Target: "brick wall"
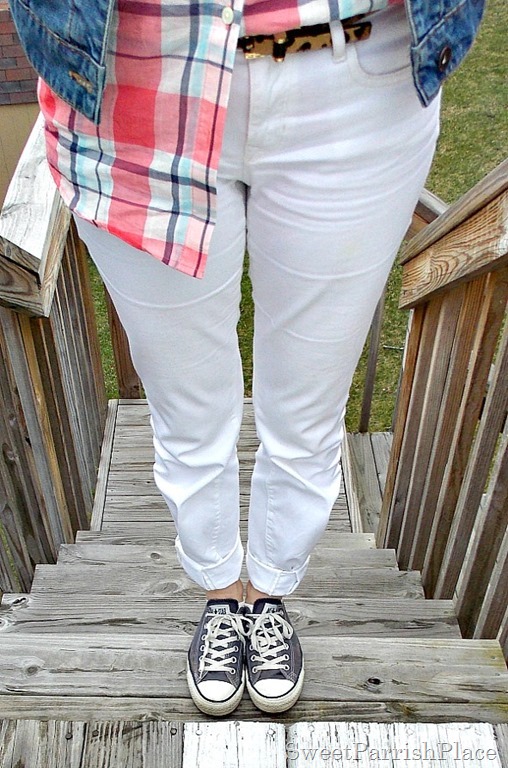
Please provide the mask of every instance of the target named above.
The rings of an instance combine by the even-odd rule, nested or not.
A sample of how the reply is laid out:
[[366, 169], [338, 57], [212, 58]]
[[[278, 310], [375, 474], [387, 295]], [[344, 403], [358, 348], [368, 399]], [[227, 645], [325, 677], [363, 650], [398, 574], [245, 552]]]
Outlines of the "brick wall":
[[0, 105], [33, 103], [37, 101], [36, 94], [37, 76], [25, 56], [18, 37], [9, 11], [8, 4], [5, 0], [0, 0]]

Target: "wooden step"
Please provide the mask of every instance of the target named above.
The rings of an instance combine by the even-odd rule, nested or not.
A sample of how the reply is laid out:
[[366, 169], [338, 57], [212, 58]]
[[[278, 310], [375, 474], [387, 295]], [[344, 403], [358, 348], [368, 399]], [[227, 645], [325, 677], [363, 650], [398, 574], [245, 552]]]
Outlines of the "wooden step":
[[[286, 729], [287, 752], [292, 768], [308, 768], [309, 764], [333, 764], [335, 756], [336, 765], [349, 768], [356, 765], [397, 766], [463, 766], [471, 765], [471, 768], [502, 768], [502, 755], [498, 745], [504, 735], [501, 727], [496, 728], [486, 723], [407, 724], [397, 723], [389, 726], [379, 723], [296, 723]], [[226, 734], [216, 730], [213, 724], [194, 724], [185, 728], [184, 737], [185, 750], [192, 750], [195, 768], [200, 768], [200, 759], [196, 750], [210, 754], [213, 736], [218, 750]]]
[[[0, 710], [4, 718], [14, 719], [19, 718], [53, 720], [101, 721], [122, 720], [147, 721], [151, 720], [199, 722], [211, 720], [197, 711], [190, 698], [154, 697], [81, 696], [67, 695], [37, 695], [9, 694], [0, 696]], [[494, 702], [458, 702], [437, 699], [433, 701], [332, 701], [309, 701], [299, 702], [287, 712], [277, 715], [276, 722], [283, 723], [327, 721], [394, 723], [399, 722], [422, 723], [453, 722], [475, 722], [508, 723], [508, 704]], [[256, 709], [249, 700], [244, 699], [234, 714], [234, 722], [275, 720]], [[62, 768], [59, 762], [55, 768]]]
[[[160, 546], [169, 546], [174, 544], [174, 535], [168, 535], [167, 529], [159, 535], [151, 528], [138, 529], [132, 530], [130, 526], [126, 525], [123, 532], [115, 534], [108, 531], [98, 530], [78, 531], [76, 537], [76, 543], [90, 543], [112, 545], [141, 545], [155, 549]], [[320, 543], [334, 549], [376, 549], [375, 536], [371, 533], [357, 533], [333, 531], [326, 531]]]
[[[14, 594], [4, 595], [0, 612], [0, 634], [58, 632], [63, 636], [76, 633], [107, 634], [113, 631], [123, 634], [185, 634], [190, 640], [203, 608], [203, 600], [176, 602], [172, 596], [154, 596], [132, 595], [127, 598], [123, 595], [32, 593], [28, 595]], [[404, 599], [340, 599], [318, 598], [306, 599], [290, 597], [285, 601], [293, 624], [301, 637], [337, 637], [342, 635], [373, 637], [387, 637], [460, 638], [460, 631], [454, 613], [453, 602]]]
[[[0, 768], [77, 768], [83, 766], [98, 768], [167, 768], [182, 768], [184, 723], [172, 722], [88, 722], [64, 720], [8, 720], [0, 721]], [[283, 763], [267, 763], [267, 768], [285, 768]], [[259, 729], [253, 729], [252, 738], [259, 737]], [[251, 738], [246, 734], [247, 742], [252, 750]], [[267, 748], [267, 760], [271, 758]]]
[[[171, 595], [176, 600], [202, 599], [202, 590], [184, 574], [181, 568], [157, 564], [129, 566], [111, 563], [106, 565], [37, 565], [31, 592], [54, 592], [78, 595], [83, 593], [145, 595]], [[298, 590], [298, 597], [319, 597], [323, 595], [336, 598], [347, 597], [366, 598], [381, 597], [424, 598], [420, 575], [417, 571], [402, 572], [391, 568], [346, 568], [334, 567], [328, 563], [323, 567], [310, 569]]]
[[[383, 702], [409, 707], [413, 704], [491, 704], [508, 713], [508, 674], [499, 643], [489, 640], [359, 638], [346, 636], [338, 638], [303, 637], [302, 642], [306, 658], [306, 683], [294, 717], [318, 719], [321, 703], [333, 706], [338, 702]], [[188, 638], [176, 635], [137, 634], [133, 636], [114, 634], [91, 637], [80, 634], [28, 634], [24, 636], [8, 633], [0, 635], [0, 694], [31, 696], [123, 697], [164, 698], [174, 701], [177, 712], [179, 701], [189, 699], [185, 674]], [[243, 703], [237, 713], [242, 715]]]
[[164, 765], [173, 768], [208, 768], [217, 766], [241, 768], [307, 768], [313, 765], [337, 765], [343, 768], [367, 764], [449, 766], [471, 764], [472, 768], [503, 768], [503, 744], [506, 737], [505, 726], [486, 723], [451, 723], [407, 724], [327, 722], [315, 723], [297, 723], [285, 726], [281, 723], [224, 721], [182, 723], [177, 721], [93, 721], [88, 723], [80, 721], [4, 720], [0, 725], [0, 736], [3, 746], [0, 756], [0, 768], [25, 765], [31, 768], [60, 768], [70, 766], [84, 765], [99, 768], [159, 768]]
[[[65, 544], [60, 547], [58, 558], [58, 564], [64, 564], [103, 565], [109, 563], [122, 563], [127, 566], [136, 565], [148, 565], [154, 563], [165, 565], [178, 566], [178, 560], [174, 547], [160, 546], [153, 548], [140, 545], [124, 545], [120, 547], [115, 545], [102, 545], [80, 543], [75, 545]], [[353, 568], [398, 568], [394, 550], [382, 549], [339, 550], [318, 546], [312, 555], [309, 568], [311, 574], [330, 567]]]
[[[148, 495], [140, 496], [108, 496], [104, 508], [101, 525], [101, 529], [120, 532], [138, 523], [151, 528], [154, 523], [164, 524], [169, 527], [169, 530], [174, 532], [174, 525], [165, 502], [161, 497]], [[343, 512], [336, 515], [332, 514], [327, 527], [327, 531], [350, 532], [351, 528], [347, 510], [343, 510]], [[248, 495], [240, 498], [241, 510], [240, 529], [244, 534], [247, 529], [247, 517]]]

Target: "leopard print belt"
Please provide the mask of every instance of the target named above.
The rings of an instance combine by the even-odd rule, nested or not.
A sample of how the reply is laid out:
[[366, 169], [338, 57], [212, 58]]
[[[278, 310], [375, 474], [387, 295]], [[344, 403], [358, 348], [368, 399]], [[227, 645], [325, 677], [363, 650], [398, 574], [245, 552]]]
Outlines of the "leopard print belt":
[[[238, 46], [244, 53], [247, 60], [265, 56], [271, 56], [276, 62], [282, 62], [287, 54], [297, 52], [332, 47], [332, 37], [329, 24], [319, 24], [311, 26], [307, 26], [283, 32], [273, 35], [267, 35], [245, 36], [238, 39]], [[342, 26], [344, 31], [346, 43], [364, 40], [370, 36], [372, 23], [364, 20], [367, 14], [361, 14], [342, 21]]]

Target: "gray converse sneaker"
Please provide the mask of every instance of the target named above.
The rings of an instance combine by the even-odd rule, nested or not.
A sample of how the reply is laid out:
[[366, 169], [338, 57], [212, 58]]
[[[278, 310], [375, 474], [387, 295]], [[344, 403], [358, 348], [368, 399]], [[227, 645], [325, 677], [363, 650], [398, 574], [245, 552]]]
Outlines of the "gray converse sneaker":
[[225, 599], [208, 601], [191, 643], [188, 654], [187, 680], [192, 699], [198, 708], [205, 714], [219, 716], [230, 714], [240, 703], [245, 688], [244, 649], [247, 623], [243, 614], [243, 609], [235, 599]]
[[246, 605], [246, 618], [252, 622], [246, 648], [247, 688], [253, 702], [262, 712], [275, 713], [286, 711], [296, 703], [302, 691], [304, 679], [304, 667], [302, 650], [298, 639], [282, 601], [274, 597], [257, 599], [251, 611]]

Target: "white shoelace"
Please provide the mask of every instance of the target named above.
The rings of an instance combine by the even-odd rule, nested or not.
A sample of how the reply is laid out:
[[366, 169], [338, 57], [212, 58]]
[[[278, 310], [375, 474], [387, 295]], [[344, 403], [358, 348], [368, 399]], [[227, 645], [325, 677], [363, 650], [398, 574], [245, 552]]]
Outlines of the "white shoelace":
[[245, 627], [245, 616], [238, 614], [215, 614], [206, 625], [206, 632], [200, 649], [202, 654], [200, 659], [199, 668], [200, 675], [210, 672], [228, 672], [233, 673], [235, 669], [230, 666], [238, 660], [232, 655], [237, 651], [242, 654], [242, 638], [247, 636], [248, 632]]
[[274, 613], [260, 614], [254, 621], [249, 633], [252, 646], [256, 654], [254, 654], [252, 660], [259, 663], [251, 669], [254, 673], [266, 670], [287, 670], [290, 666], [283, 663], [289, 660], [289, 655], [283, 652], [288, 650], [288, 646], [285, 640], [291, 638], [293, 634], [293, 627], [281, 615]]

